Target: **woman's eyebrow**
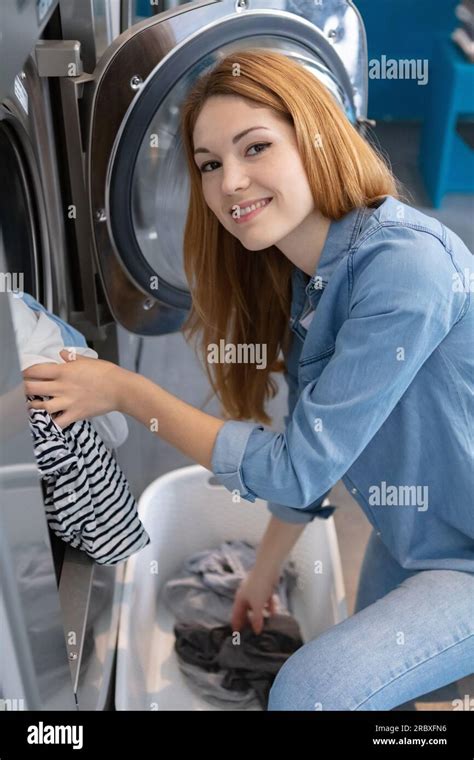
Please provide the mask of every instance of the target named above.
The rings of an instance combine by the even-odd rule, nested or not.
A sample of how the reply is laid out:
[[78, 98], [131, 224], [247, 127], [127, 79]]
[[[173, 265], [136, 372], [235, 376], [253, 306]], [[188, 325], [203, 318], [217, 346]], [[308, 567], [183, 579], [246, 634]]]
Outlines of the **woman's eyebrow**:
[[[248, 133], [253, 130], [260, 129], [269, 129], [262, 126], [254, 126], [256, 127], [251, 127], [239, 133], [232, 138], [232, 143], [235, 144], [243, 137]], [[194, 156], [198, 153], [208, 153], [213, 152], [203, 147], [199, 147], [194, 152]]]

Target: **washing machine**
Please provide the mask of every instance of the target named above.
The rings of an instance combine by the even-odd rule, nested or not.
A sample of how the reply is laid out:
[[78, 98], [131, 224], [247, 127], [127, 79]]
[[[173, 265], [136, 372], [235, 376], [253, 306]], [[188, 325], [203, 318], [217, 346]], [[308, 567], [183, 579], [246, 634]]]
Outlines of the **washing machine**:
[[[2, 360], [0, 364], [0, 563], [0, 709], [78, 709], [106, 709], [109, 700], [118, 616], [118, 591], [122, 568], [97, 567], [81, 552], [64, 544], [50, 531], [45, 520], [44, 493], [38, 474], [27, 419], [15, 340], [6, 292], [26, 291], [47, 308], [78, 327], [100, 351], [105, 343], [114, 359], [113, 320], [108, 320], [110, 332], [103, 331], [103, 300], [90, 286], [94, 273], [83, 269], [79, 277], [75, 228], [68, 224], [68, 210], [73, 202], [63, 116], [61, 77], [52, 75], [42, 54], [45, 41], [55, 40], [55, 72], [72, 63], [77, 77], [83, 70], [80, 42], [61, 39], [69, 30], [68, 24], [81, 23], [93, 29], [94, 4], [80, 3], [59, 5], [58, 0], [4, 0], [0, 7], [0, 337]], [[89, 282], [85, 297], [80, 282]]]
[[[31, 2], [22, 5], [45, 15], [18, 71], [14, 71], [0, 110], [0, 151], [9, 168], [1, 170], [14, 178], [14, 193], [1, 186], [1, 204], [11, 210], [2, 235], [8, 270], [20, 264], [28, 274], [24, 287], [82, 332], [101, 357], [122, 363], [117, 341], [117, 326], [136, 338], [132, 351], [149, 337], [178, 332], [188, 313], [192, 300], [182, 265], [182, 245], [189, 187], [179, 132], [179, 106], [196, 79], [233, 51], [257, 47], [282, 53], [300, 62], [328, 87], [353, 125], [364, 135], [367, 124], [367, 54], [365, 30], [359, 13], [350, 0], [227, 0], [183, 3], [141, 3], [137, 0], [64, 0]], [[49, 653], [50, 668], [62, 673], [62, 695], [67, 688], [66, 667], [72, 679], [62, 709], [111, 710], [117, 629], [120, 612], [123, 568], [97, 567], [80, 552], [67, 549], [53, 579], [54, 549], [41, 516], [36, 483], [36, 542], [43, 541], [42, 558], [48, 565], [49, 621], [56, 626]], [[22, 693], [27, 709], [47, 709], [55, 700], [42, 699], [37, 685], [41, 681], [38, 662], [25, 656], [32, 645], [25, 596], [12, 606], [17, 583], [20, 527], [12, 512], [6, 543], [9, 585], [3, 597], [11, 624], [10, 648], [23, 637], [23, 659], [17, 675], [23, 679]], [[35, 468], [23, 409], [15, 418], [23, 441], [22, 455], [13, 462], [1, 461], [0, 471], [21, 490], [20, 465], [29, 464], [30, 486]], [[15, 387], [20, 397], [21, 377], [15, 365], [1, 388], [3, 397]], [[11, 323], [8, 318], [3, 329], [2, 343], [14, 357]], [[47, 631], [47, 611], [37, 608], [35, 626]], [[98, 45], [98, 5], [108, 33]], [[64, 626], [64, 643], [56, 647], [59, 618]], [[3, 487], [2, 497], [11, 501], [14, 490]], [[151, 15], [135, 23], [140, 10]], [[10, 2], [11, 13], [19, 14], [17, 3]], [[32, 700], [32, 683], [39, 695]], [[150, 143], [150, 132], [159, 138]]]
[[0, 705], [5, 709], [75, 709], [76, 705], [72, 688], [52, 546], [45, 520], [43, 495], [38, 478], [27, 420], [15, 341], [6, 292], [25, 289], [49, 308], [66, 315], [68, 310], [68, 281], [64, 255], [64, 232], [55, 138], [48, 84], [39, 75], [34, 54], [34, 46], [47, 29], [57, 9], [57, 2], [17, 3], [6, 0], [0, 8], [0, 274], [0, 341], [2, 356], [0, 367], [0, 493], [0, 637]]

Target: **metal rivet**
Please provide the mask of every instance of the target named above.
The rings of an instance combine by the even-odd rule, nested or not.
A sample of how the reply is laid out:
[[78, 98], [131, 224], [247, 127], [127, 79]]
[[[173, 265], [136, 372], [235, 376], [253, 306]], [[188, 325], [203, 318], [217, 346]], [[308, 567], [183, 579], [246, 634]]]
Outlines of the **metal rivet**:
[[154, 303], [155, 302], [151, 299], [146, 299], [148, 300], [144, 301], [142, 305], [144, 310], [149, 310], [153, 307]]
[[328, 31], [328, 36], [329, 38], [333, 38], [337, 36], [337, 31], [336, 29], [332, 29]]
[[131, 78], [130, 83], [130, 87], [134, 90], [136, 90], [141, 89], [140, 88], [143, 83], [143, 81], [141, 77], [137, 75], [135, 75]]
[[69, 655], [69, 659], [72, 660], [77, 660], [78, 656], [79, 655], [75, 652], [70, 652]]
[[244, 10], [248, 8], [248, 0], [237, 0], [237, 2], [235, 4], [235, 8], [237, 11]]
[[355, 494], [356, 492], [357, 494], [357, 490], [355, 487], [351, 489], [351, 493]]
[[105, 210], [103, 209], [99, 209], [95, 211], [94, 217], [97, 222], [102, 222], [106, 221], [106, 217]]

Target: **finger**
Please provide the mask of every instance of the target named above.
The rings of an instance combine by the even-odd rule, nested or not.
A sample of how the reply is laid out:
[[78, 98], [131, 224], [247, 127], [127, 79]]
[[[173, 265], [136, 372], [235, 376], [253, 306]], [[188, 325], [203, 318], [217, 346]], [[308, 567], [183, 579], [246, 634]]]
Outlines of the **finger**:
[[24, 386], [26, 395], [49, 396], [56, 396], [60, 391], [60, 389], [55, 381], [49, 381], [29, 380], [24, 382]]
[[268, 602], [269, 610], [272, 615], [278, 612], [278, 604], [276, 596], [272, 594]]
[[27, 407], [28, 409], [37, 410], [44, 409], [44, 406], [46, 402], [39, 399], [30, 401], [27, 402]]
[[247, 614], [248, 604], [246, 600], [237, 599], [234, 603], [233, 610], [232, 608], [231, 624], [232, 630], [237, 631], [241, 630], [245, 626], [248, 621], [247, 618]]
[[53, 422], [62, 430], [63, 430], [70, 425], [78, 420], [70, 413], [65, 413], [57, 416], [53, 418]]
[[62, 398], [58, 397], [54, 399], [44, 400], [43, 401], [34, 399], [28, 403], [28, 408], [33, 410], [38, 409], [46, 411], [48, 414], [52, 415], [63, 411], [67, 405], [67, 402]]
[[255, 634], [260, 634], [262, 630], [263, 626], [263, 617], [262, 610], [256, 611], [257, 610], [252, 610], [248, 613], [252, 628]]
[[56, 380], [60, 375], [61, 369], [59, 364], [51, 363], [39, 363], [32, 366], [22, 372], [23, 378], [31, 380], [44, 380], [49, 379]]

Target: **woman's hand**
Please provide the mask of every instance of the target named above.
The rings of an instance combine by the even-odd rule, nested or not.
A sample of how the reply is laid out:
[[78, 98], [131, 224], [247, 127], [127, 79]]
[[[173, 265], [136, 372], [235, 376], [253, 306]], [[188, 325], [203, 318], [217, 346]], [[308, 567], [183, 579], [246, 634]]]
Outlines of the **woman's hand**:
[[249, 621], [255, 634], [260, 634], [262, 630], [264, 609], [268, 610], [272, 615], [278, 611], [277, 597], [272, 594], [279, 578], [261, 574], [254, 566], [240, 585], [235, 596], [231, 619], [232, 631], [241, 630]]
[[240, 630], [247, 622], [248, 614], [254, 632], [259, 634], [263, 627], [263, 612], [266, 606], [272, 614], [277, 612], [277, 597], [273, 597], [273, 592], [279, 580], [285, 559], [305, 528], [305, 524], [292, 524], [284, 522], [272, 515], [267, 526], [265, 533], [257, 549], [255, 564], [247, 576], [238, 588], [234, 602], [231, 621], [233, 630]]
[[128, 371], [109, 361], [80, 356], [70, 349], [64, 349], [59, 353], [66, 363], [62, 364], [49, 363], [33, 365], [23, 372], [25, 391], [27, 395], [50, 396], [50, 400], [43, 401], [35, 400], [28, 403], [29, 408], [42, 409], [55, 416], [54, 421], [59, 427], [64, 428], [76, 421], [96, 416], [118, 409], [120, 404], [120, 381], [124, 373]]

